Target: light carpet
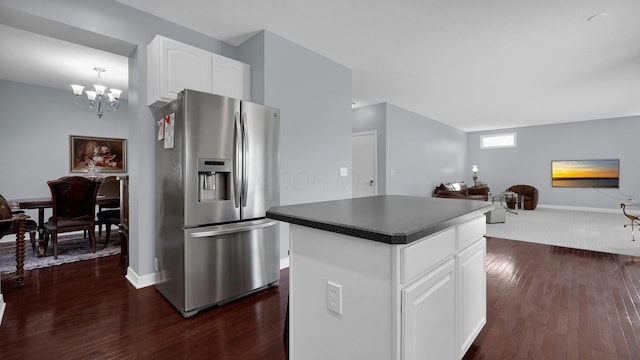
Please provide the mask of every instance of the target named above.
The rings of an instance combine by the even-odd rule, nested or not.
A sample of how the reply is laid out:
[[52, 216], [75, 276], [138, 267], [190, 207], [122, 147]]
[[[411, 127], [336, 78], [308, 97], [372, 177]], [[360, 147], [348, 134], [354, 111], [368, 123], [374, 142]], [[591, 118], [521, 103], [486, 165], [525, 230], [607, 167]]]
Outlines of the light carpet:
[[640, 229], [635, 227], [635, 241], [632, 241], [631, 226], [623, 227], [630, 222], [621, 212], [615, 213], [557, 209], [539, 207], [535, 210], [521, 211], [517, 214], [507, 213], [505, 223], [487, 224], [487, 236], [581, 249], [633, 256], [640, 256]]
[[[97, 241], [96, 248], [96, 252], [92, 254], [89, 238], [85, 239], [81, 233], [61, 236], [58, 237], [58, 259], [53, 259], [53, 246], [51, 242], [48, 247], [46, 256], [39, 258], [33, 253], [30, 241], [27, 236], [25, 240], [25, 258], [24, 269], [29, 270], [96, 258], [120, 253], [120, 239], [117, 233], [114, 236], [113, 231], [109, 242], [105, 248], [103, 239]], [[4, 242], [0, 244], [0, 274], [16, 273], [15, 242]]]

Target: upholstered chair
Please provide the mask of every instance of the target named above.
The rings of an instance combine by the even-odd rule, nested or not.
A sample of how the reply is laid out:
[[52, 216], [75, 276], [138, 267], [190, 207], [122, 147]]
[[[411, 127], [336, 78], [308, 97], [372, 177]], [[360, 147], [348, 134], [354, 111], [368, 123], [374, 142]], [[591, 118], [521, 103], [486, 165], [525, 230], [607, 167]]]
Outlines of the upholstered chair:
[[100, 183], [84, 177], [78, 176], [70, 176], [47, 182], [49, 186], [52, 196], [53, 210], [53, 216], [44, 224], [45, 236], [45, 250], [46, 250], [50, 236], [53, 243], [54, 260], [58, 258], [58, 234], [62, 232], [79, 231], [86, 230], [89, 234], [92, 252], [96, 252], [95, 229], [95, 207], [98, 190]]
[[[522, 198], [524, 198], [524, 210], [533, 210], [537, 207], [539, 194], [537, 188], [530, 185], [514, 185], [505, 190], [517, 193], [519, 198], [518, 201], [518, 206], [521, 206], [522, 202]], [[514, 209], [516, 204], [514, 199], [506, 201], [509, 208]]]

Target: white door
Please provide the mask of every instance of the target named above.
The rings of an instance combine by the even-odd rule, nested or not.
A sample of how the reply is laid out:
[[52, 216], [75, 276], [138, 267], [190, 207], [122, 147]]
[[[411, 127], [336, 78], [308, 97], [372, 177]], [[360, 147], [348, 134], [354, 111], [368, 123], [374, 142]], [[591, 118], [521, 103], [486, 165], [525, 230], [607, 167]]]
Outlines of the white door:
[[360, 197], [377, 195], [377, 133], [373, 131], [352, 134], [352, 160], [353, 178], [352, 189], [353, 197]]

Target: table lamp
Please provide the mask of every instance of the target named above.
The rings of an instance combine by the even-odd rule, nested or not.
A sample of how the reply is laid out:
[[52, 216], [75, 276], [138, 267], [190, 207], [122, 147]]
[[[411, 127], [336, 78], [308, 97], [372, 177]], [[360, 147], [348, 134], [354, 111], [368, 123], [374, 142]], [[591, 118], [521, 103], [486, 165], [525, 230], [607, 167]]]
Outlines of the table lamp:
[[478, 170], [478, 166], [474, 164], [472, 167], [472, 168], [473, 175], [474, 187], [477, 186], [477, 181], [478, 177], [477, 174]]

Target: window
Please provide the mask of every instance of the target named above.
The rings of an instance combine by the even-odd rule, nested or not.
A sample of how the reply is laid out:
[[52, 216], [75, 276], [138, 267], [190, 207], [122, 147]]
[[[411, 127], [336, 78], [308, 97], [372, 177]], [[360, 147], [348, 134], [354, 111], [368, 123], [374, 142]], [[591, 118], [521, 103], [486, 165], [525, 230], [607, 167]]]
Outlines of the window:
[[517, 134], [515, 132], [511, 133], [502, 133], [483, 135], [480, 136], [480, 148], [483, 149], [504, 148], [509, 147], [516, 147]]

